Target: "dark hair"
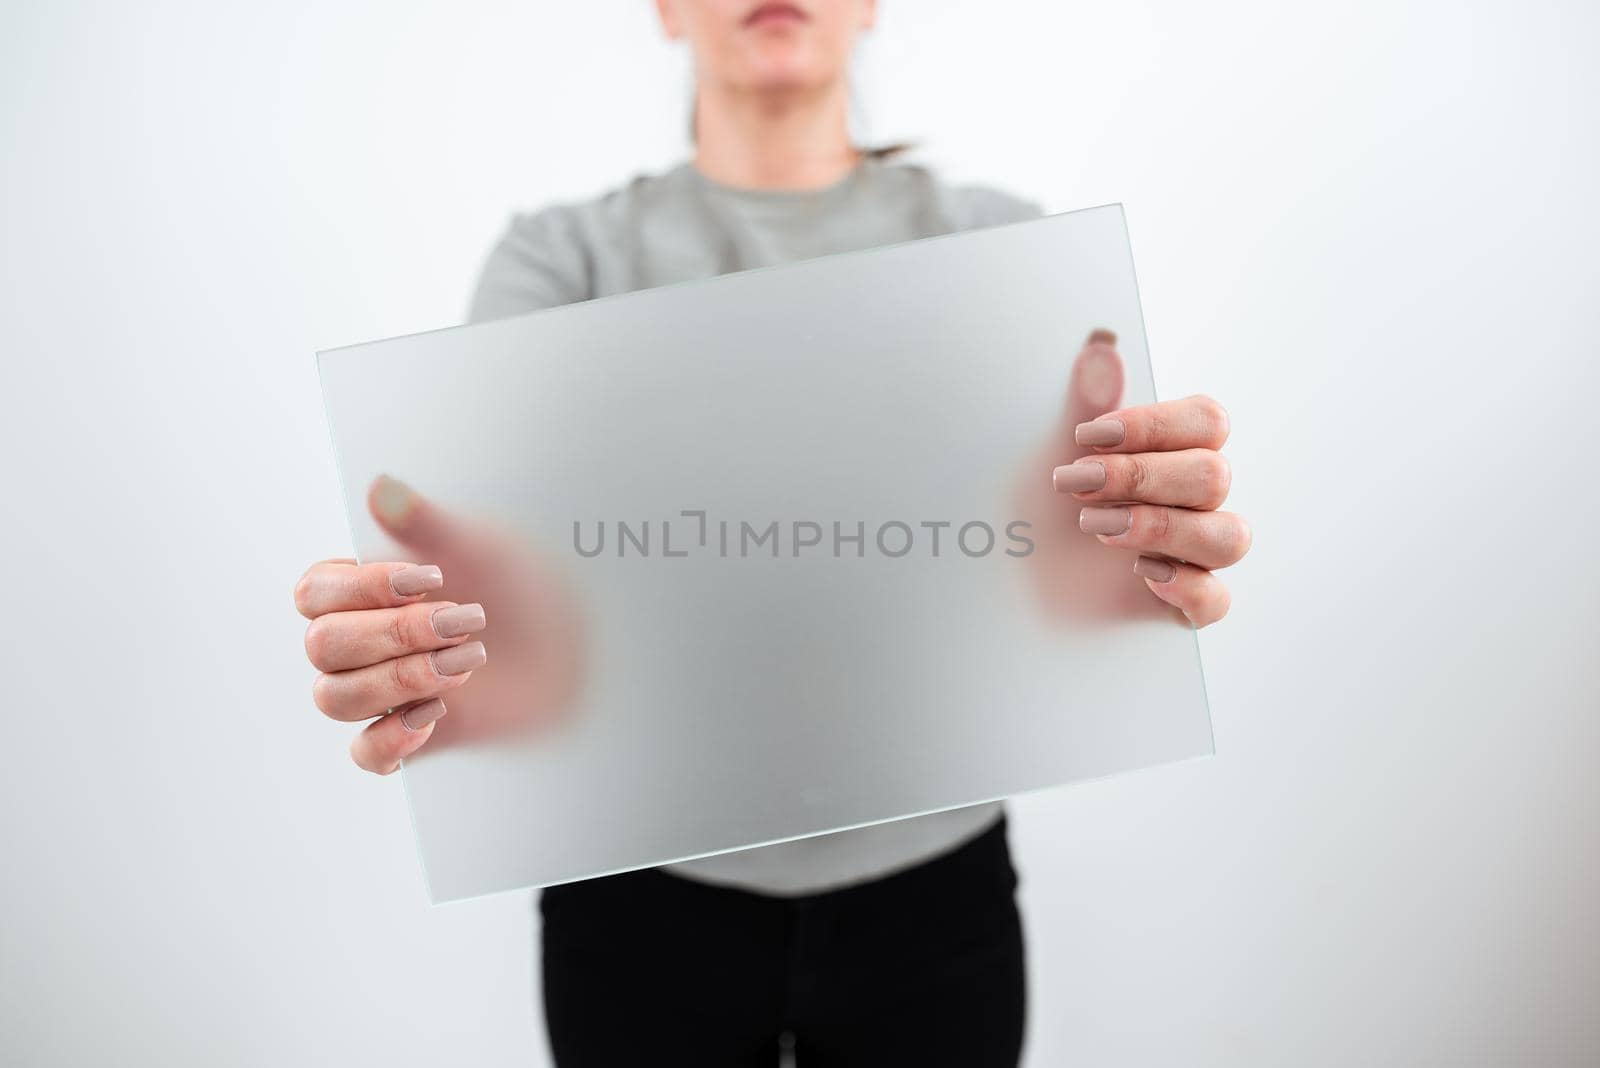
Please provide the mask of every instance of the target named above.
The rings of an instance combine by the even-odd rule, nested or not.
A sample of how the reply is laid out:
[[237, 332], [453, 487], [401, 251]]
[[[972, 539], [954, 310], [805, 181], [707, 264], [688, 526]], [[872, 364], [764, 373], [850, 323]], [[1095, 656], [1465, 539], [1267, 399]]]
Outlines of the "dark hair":
[[866, 158], [874, 160], [886, 160], [910, 151], [916, 147], [915, 142], [895, 142], [887, 144], [869, 147], [855, 146], [857, 151]]

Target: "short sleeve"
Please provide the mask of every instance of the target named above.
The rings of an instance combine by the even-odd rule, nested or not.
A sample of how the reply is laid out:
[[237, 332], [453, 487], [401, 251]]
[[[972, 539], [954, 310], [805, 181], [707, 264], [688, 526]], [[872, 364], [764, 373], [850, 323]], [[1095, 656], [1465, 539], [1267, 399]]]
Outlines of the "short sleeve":
[[470, 306], [470, 323], [517, 315], [546, 308], [589, 299], [592, 287], [591, 257], [572, 211], [562, 207], [553, 207], [532, 213], [515, 215], [483, 265]]
[[963, 229], [985, 227], [1023, 221], [1040, 217], [1045, 213], [1038, 204], [991, 187], [981, 186], [967, 186], [953, 190], [953, 196]]

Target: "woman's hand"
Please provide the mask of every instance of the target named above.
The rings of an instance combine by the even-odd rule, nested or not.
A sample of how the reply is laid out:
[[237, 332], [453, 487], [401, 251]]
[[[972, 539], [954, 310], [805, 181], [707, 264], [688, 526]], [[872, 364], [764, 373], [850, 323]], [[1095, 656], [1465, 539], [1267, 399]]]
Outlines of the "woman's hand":
[[[307, 655], [320, 673], [313, 684], [314, 703], [330, 718], [346, 721], [373, 720], [351, 743], [351, 756], [362, 769], [387, 775], [431, 740], [430, 751], [453, 745], [500, 740], [555, 726], [572, 707], [583, 678], [584, 652], [582, 617], [571, 593], [532, 547], [487, 523], [453, 514], [392, 477], [381, 476], [368, 488], [368, 509], [390, 538], [423, 563], [388, 562], [359, 565], [348, 559], [324, 561], [309, 568], [295, 588], [295, 605], [311, 622], [304, 637]], [[485, 643], [491, 628], [497, 663], [487, 664]], [[458, 600], [427, 600], [439, 591], [449, 592]], [[457, 692], [471, 678], [473, 686]]]
[[[1114, 404], [1121, 391], [1122, 371], [1113, 333], [1096, 330], [1074, 366], [1073, 405], [1082, 420], [1074, 420], [1074, 443], [1083, 456], [1054, 469], [1054, 488], [1084, 503], [1078, 518], [1079, 529], [1111, 547], [1137, 551], [1133, 570], [1156, 596], [1181, 610], [1197, 628], [1220, 620], [1229, 610], [1230, 593], [1213, 571], [1237, 563], [1251, 547], [1251, 529], [1241, 516], [1219, 510], [1230, 490], [1230, 467], [1219, 451], [1229, 435], [1229, 418], [1220, 404], [1205, 395], [1096, 413], [1095, 408]], [[1094, 403], [1096, 395], [1105, 398], [1104, 405]]]
[[487, 624], [482, 605], [424, 599], [443, 587], [444, 577], [438, 566], [403, 563], [358, 564], [346, 558], [312, 564], [295, 586], [295, 605], [310, 621], [304, 640], [309, 661], [320, 671], [313, 685], [314, 702], [329, 718], [345, 721], [374, 720], [352, 741], [351, 756], [359, 767], [380, 774], [389, 774], [428, 740], [447, 708], [439, 696], [465, 683], [486, 660], [485, 644], [470, 638]]

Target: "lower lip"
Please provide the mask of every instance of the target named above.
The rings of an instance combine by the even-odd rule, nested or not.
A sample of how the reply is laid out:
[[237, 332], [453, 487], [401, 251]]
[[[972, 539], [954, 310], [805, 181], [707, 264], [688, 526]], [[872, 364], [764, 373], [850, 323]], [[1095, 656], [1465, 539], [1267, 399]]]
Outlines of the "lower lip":
[[803, 22], [805, 17], [801, 12], [791, 9], [778, 8], [759, 12], [749, 19], [747, 25], [753, 28], [761, 28], [794, 25]]

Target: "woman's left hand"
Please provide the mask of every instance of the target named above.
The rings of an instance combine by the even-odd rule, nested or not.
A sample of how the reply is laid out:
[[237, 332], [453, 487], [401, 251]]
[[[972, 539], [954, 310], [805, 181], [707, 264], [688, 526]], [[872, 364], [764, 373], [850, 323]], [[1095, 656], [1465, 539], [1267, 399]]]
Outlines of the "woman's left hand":
[[[1219, 451], [1229, 435], [1229, 417], [1221, 405], [1208, 396], [1196, 395], [1184, 399], [1112, 410], [1075, 426], [1076, 443], [1087, 455], [1054, 470], [1055, 489], [1084, 503], [1079, 518], [1080, 530], [1107, 545], [1140, 553], [1132, 568], [1155, 595], [1182, 611], [1197, 628], [1221, 620], [1230, 607], [1230, 593], [1213, 571], [1237, 563], [1251, 547], [1251, 530], [1242, 516], [1219, 510], [1230, 489], [1231, 469]], [[1114, 335], [1096, 334], [1088, 348], [1115, 346]]]

